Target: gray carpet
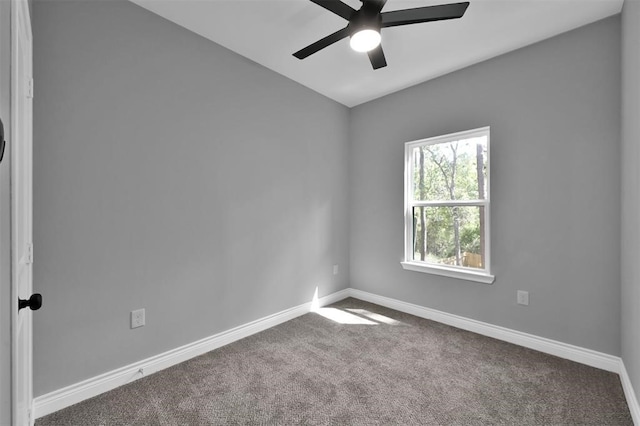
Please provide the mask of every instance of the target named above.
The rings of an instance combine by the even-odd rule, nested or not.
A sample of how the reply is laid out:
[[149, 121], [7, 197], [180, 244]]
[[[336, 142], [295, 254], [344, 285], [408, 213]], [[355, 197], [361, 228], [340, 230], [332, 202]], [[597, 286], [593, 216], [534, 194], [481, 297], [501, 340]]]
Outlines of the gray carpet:
[[311, 313], [60, 411], [39, 419], [35, 426], [60, 425], [255, 425], [329, 424], [336, 425], [583, 425], [633, 425], [618, 375], [607, 372], [350, 298], [337, 303], [321, 312], [327, 316], [341, 315], [338, 322], [317, 313]]

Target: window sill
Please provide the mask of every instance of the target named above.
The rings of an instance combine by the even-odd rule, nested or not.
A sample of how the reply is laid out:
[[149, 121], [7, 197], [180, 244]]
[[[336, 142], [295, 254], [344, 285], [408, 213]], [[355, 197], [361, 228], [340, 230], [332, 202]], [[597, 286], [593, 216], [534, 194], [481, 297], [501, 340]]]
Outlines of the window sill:
[[427, 265], [423, 263], [413, 262], [401, 262], [402, 267], [407, 270], [438, 275], [460, 279], [479, 282], [487, 284], [491, 284], [495, 281], [495, 276], [482, 272], [476, 272], [443, 266]]

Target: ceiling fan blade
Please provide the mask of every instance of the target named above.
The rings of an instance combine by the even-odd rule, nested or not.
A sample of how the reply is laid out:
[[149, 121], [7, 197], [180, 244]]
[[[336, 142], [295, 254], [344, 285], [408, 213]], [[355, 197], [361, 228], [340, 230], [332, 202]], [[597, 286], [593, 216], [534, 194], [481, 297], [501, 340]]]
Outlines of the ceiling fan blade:
[[335, 32], [296, 52], [292, 55], [299, 59], [303, 59], [334, 43], [348, 36], [349, 36], [349, 32], [348, 27], [342, 29]]
[[374, 49], [368, 52], [367, 51], [372, 66], [374, 70], [387, 66], [387, 64], [383, 50], [381, 44]]
[[388, 0], [364, 0], [364, 4], [363, 7], [369, 8], [370, 12], [377, 13], [378, 13], [382, 10], [385, 5], [387, 1]]
[[355, 10], [348, 5], [338, 0], [310, 0], [314, 3], [322, 7], [347, 20], [350, 19]]
[[462, 18], [470, 2], [457, 3], [400, 10], [381, 13], [382, 20], [381, 27], [389, 27], [426, 22]]

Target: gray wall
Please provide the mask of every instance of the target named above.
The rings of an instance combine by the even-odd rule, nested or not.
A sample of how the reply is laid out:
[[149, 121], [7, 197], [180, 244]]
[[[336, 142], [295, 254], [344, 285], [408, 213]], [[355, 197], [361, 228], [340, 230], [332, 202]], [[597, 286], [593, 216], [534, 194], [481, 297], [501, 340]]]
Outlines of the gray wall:
[[[147, 11], [124, 1], [94, 2], [36, 1], [34, 5], [35, 79], [36, 83], [34, 145], [34, 288], [44, 296], [44, 306], [35, 318], [34, 387], [37, 396], [311, 300], [317, 286], [321, 297], [347, 287], [348, 259], [347, 155], [348, 109]], [[129, 311], [146, 307], [146, 327], [129, 330]], [[340, 275], [332, 276], [332, 264], [340, 264]]]
[[[351, 109], [350, 123], [351, 287], [611, 354], [620, 355], [620, 175], [620, 18], [616, 16]], [[492, 265], [496, 283], [489, 285], [403, 270], [400, 263], [403, 257], [403, 142], [480, 127], [491, 126]], [[530, 291], [530, 307], [516, 305], [517, 289]]]
[[638, 261], [640, 257], [640, 197], [638, 193], [640, 186], [639, 166], [640, 162], [640, 28], [640, 1], [625, 0], [622, 13], [622, 218], [622, 289], [622, 314], [621, 319], [622, 341], [622, 357], [637, 397], [640, 397], [640, 265]]
[[[34, 234], [36, 253], [34, 288], [45, 296], [45, 305], [35, 318], [35, 392], [37, 396], [309, 300], [317, 285], [321, 295], [352, 287], [612, 354], [620, 355], [620, 255], [623, 263], [623, 299], [638, 298], [640, 269], [632, 263], [639, 229], [637, 185], [638, 123], [629, 119], [624, 129], [623, 176], [630, 184], [623, 188], [623, 251], [620, 247], [620, 18], [611, 18], [349, 110], [132, 4], [125, 2], [34, 2], [35, 130]], [[487, 285], [405, 271], [400, 266], [403, 250], [402, 178], [403, 142], [487, 125], [492, 127], [492, 228], [494, 285]], [[626, 1], [623, 15], [625, 76], [624, 114], [638, 115], [638, 71], [637, 32], [638, 2]], [[640, 348], [635, 305], [623, 304], [622, 353], [637, 390], [640, 384]], [[147, 308], [147, 326], [129, 330], [129, 310]], [[531, 306], [524, 307], [515, 304], [516, 289], [530, 290]], [[342, 266], [337, 277], [330, 275], [334, 262]]]
[[[10, 151], [8, 146], [4, 158], [0, 166], [0, 425], [11, 424], [11, 397], [10, 393], [11, 375], [11, 351], [10, 347], [11, 329], [11, 303], [10, 244], [10, 189], [9, 185], [10, 169]], [[9, 2], [0, 1], [0, 113], [5, 129], [5, 140], [9, 140], [10, 124], [10, 61], [11, 57], [10, 44], [10, 6]]]

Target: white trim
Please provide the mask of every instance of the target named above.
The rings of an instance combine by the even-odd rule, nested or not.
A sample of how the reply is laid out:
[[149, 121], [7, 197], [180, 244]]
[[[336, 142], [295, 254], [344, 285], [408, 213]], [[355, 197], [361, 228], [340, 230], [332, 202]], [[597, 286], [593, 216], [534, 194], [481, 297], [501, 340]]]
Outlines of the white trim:
[[488, 207], [488, 200], [484, 199], [474, 199], [472, 200], [440, 200], [432, 201], [428, 200], [424, 201], [420, 201], [416, 200], [412, 201], [412, 207], [435, 207], [458, 206], [469, 206]]
[[164, 369], [246, 337], [308, 313], [315, 307], [325, 306], [350, 297], [373, 303], [403, 312], [518, 345], [601, 369], [619, 374], [634, 424], [640, 425], [640, 407], [623, 362], [621, 358], [584, 348], [521, 332], [405, 302], [355, 289], [349, 288], [280, 312], [146, 359], [83, 381], [35, 398], [34, 402], [33, 419], [39, 418], [136, 380], [144, 376]]
[[636, 395], [622, 359], [615, 356], [553, 340], [471, 319], [436, 310], [355, 289], [349, 288], [349, 296], [413, 315], [431, 320], [521, 346], [618, 374], [621, 382], [634, 425], [640, 426], [640, 404]]
[[403, 312], [452, 326], [486, 336], [518, 345], [594, 367], [619, 374], [621, 361], [619, 357], [549, 339], [487, 323], [397, 300], [354, 289], [349, 289], [349, 296]]
[[345, 289], [318, 299], [265, 317], [200, 340], [95, 377], [80, 382], [35, 398], [34, 403], [34, 418], [39, 418], [138, 379], [146, 375], [154, 373], [267, 329], [305, 314], [311, 311], [313, 305], [324, 306], [349, 297], [349, 290]]
[[465, 280], [479, 282], [487, 284], [491, 284], [495, 281], [495, 276], [481, 271], [475, 272], [469, 268], [459, 268], [436, 265], [432, 264], [428, 264], [421, 262], [401, 262], [402, 267], [406, 270], [411, 270], [411, 271], [427, 273], [444, 276]]
[[[491, 273], [491, 231], [490, 198], [490, 126], [479, 128], [409, 142], [405, 142], [404, 177], [404, 258], [402, 265], [404, 269], [420, 272], [452, 277], [460, 279], [492, 284], [495, 278]], [[414, 215], [413, 208], [423, 206], [475, 206], [484, 207], [484, 264], [480, 274], [472, 268], [460, 267], [454, 269], [442, 268], [436, 264], [414, 260]], [[476, 137], [486, 137], [486, 195], [485, 199], [467, 200], [414, 200], [414, 157], [413, 150], [419, 146], [447, 143], [474, 138]]]
[[490, 132], [490, 126], [483, 127], [452, 133], [445, 135], [437, 136], [409, 142], [404, 144], [412, 148], [425, 144], [430, 144], [448, 143], [458, 141], [465, 139], [470, 139], [475, 137], [484, 136], [486, 132]]
[[637, 398], [623, 361], [621, 359], [620, 368], [620, 377], [622, 385], [627, 402], [633, 421], [635, 425], [640, 425], [640, 404]]
[[[10, 236], [11, 268], [10, 299], [14, 301], [32, 294], [33, 270], [27, 251], [33, 237], [33, 104], [28, 92], [28, 81], [32, 80], [33, 42], [30, 12], [27, 0], [10, 0], [10, 8], [11, 58], [10, 62], [11, 100], [11, 134], [5, 138], [10, 146], [10, 190], [11, 232]], [[33, 327], [32, 312], [20, 313], [16, 303], [11, 303], [11, 382], [10, 387], [12, 424], [33, 426]]]

